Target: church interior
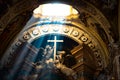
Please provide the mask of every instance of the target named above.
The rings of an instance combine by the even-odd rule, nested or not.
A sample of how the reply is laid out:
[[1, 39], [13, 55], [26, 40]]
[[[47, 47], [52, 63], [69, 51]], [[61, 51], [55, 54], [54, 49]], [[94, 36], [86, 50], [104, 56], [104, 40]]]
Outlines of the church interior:
[[120, 80], [120, 0], [0, 0], [0, 80]]

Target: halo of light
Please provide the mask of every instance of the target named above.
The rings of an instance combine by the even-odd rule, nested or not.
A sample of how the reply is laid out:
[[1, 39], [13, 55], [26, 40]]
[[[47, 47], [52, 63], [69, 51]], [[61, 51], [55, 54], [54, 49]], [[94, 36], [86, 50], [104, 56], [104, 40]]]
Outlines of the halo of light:
[[54, 3], [50, 3], [48, 4], [38, 5], [40, 6], [33, 11], [33, 12], [36, 17], [45, 16], [56, 16], [54, 17], [59, 16], [64, 17], [76, 14], [78, 14], [78, 11], [71, 6], [70, 5], [62, 4]]

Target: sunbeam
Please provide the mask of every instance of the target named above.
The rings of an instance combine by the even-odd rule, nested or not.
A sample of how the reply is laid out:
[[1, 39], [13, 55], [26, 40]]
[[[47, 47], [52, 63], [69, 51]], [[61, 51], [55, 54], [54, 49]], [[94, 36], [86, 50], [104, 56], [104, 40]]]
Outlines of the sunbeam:
[[[28, 21], [22, 30], [18, 35], [14, 42], [5, 54], [4, 57], [4, 59], [2, 59], [2, 71], [3, 69], [5, 73], [3, 74], [0, 73], [0, 75], [5, 75], [1, 78], [7, 80], [49, 80], [66, 80], [66, 76], [74, 75], [71, 73], [74, 73], [74, 70], [70, 69], [71, 65], [67, 65], [66, 67], [66, 64], [63, 59], [63, 57], [67, 56], [68, 55], [72, 56], [72, 55], [69, 50], [71, 50], [73, 47], [78, 45], [78, 43], [77, 42], [73, 40], [68, 38], [67, 36], [61, 35], [55, 33], [56, 31], [57, 33], [58, 29], [62, 29], [65, 21], [65, 18], [69, 16], [78, 14], [78, 12], [70, 6], [69, 5], [61, 4], [43, 4], [45, 5], [41, 5], [33, 11], [33, 17], [32, 15], [29, 21]], [[53, 27], [51, 26], [55, 26], [54, 33], [51, 32], [50, 34], [45, 34], [40, 36], [38, 34], [46, 33], [46, 32]], [[11, 53], [8, 53], [12, 46], [12, 45], [16, 45], [17, 48], [13, 51], [12, 56], [8, 55]], [[5, 60], [7, 61], [6, 57], [9, 58], [10, 58], [9, 62], [10, 63], [4, 64]], [[19, 38], [20, 44], [19, 42], [19, 47], [17, 47], [16, 43], [18, 40]], [[34, 28], [34, 33], [32, 30], [30, 31], [26, 31], [29, 29], [32, 29], [30, 28]], [[43, 29], [46, 27], [48, 30], [44, 30], [38, 28], [43, 27]], [[64, 51], [64, 56], [60, 54]], [[74, 45], [69, 44], [70, 42], [74, 43]], [[26, 41], [31, 38], [32, 40], [30, 41]], [[37, 35], [38, 35], [36, 38], [33, 37]], [[66, 69], [68, 72], [65, 72]], [[59, 7], [59, 11], [58, 9]], [[6, 55], [7, 53], [7, 57]]]

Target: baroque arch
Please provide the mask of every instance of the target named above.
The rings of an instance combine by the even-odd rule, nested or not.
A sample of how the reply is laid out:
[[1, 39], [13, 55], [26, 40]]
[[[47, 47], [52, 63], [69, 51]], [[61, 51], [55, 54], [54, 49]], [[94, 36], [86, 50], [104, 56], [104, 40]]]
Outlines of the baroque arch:
[[[5, 58], [2, 63], [3, 65], [7, 65], [11, 64], [11, 60], [13, 60], [14, 59], [10, 59], [14, 56], [14, 52], [18, 50], [18, 49], [22, 44], [26, 43], [30, 44], [36, 40], [44, 36], [44, 37], [48, 36], [47, 37], [52, 35], [53, 37], [56, 36], [60, 35], [61, 36], [67, 40], [73, 40], [73, 42], [77, 43], [77, 47], [75, 44], [70, 51], [72, 55], [73, 56], [74, 56], [77, 61], [76, 64], [71, 67], [72, 69], [76, 71], [79, 76], [80, 79], [82, 75], [83, 76], [87, 77], [88, 79], [90, 75], [94, 76], [90, 79], [92, 79], [95, 77], [97, 77], [100, 72], [101, 71], [107, 67], [109, 63], [109, 52], [107, 48], [107, 46], [111, 41], [113, 42], [111, 35], [110, 37], [110, 32], [109, 30], [110, 26], [108, 22], [104, 16], [94, 7], [86, 2], [82, 1], [79, 1], [79, 3], [73, 4], [73, 7], [78, 10], [79, 14], [79, 18], [75, 19], [67, 19], [63, 21], [57, 20], [51, 22], [50, 20], [45, 20], [43, 21], [41, 20], [30, 25], [29, 26], [28, 28], [22, 30], [19, 35], [21, 36], [19, 37], [13, 41], [12, 41], [13, 43], [10, 48], [6, 51], [7, 55], [5, 55]], [[17, 15], [11, 16], [10, 20], [8, 20], [7, 24], [4, 24], [4, 19], [6, 16], [6, 18], [12, 13], [9, 13], [0, 20], [2, 21], [2, 26], [3, 26], [7, 27], [11, 22], [14, 16], [18, 16]], [[30, 8], [28, 5], [28, 9], [26, 5], [22, 7], [26, 7], [23, 12], [30, 9], [34, 8], [37, 6]], [[93, 65], [88, 63], [92, 62], [93, 60]], [[13, 6], [13, 14], [15, 10], [14, 11], [15, 6], [14, 8]], [[16, 9], [16, 13], [18, 10], [20, 9]], [[91, 74], [87, 74], [86, 74], [87, 72]], [[17, 14], [21, 14], [21, 11], [20, 13]], [[18, 34], [17, 32], [15, 35]], [[38, 51], [36, 48], [35, 50]], [[11, 26], [10, 26], [11, 28], [13, 27]], [[51, 24], [46, 24], [49, 23]], [[58, 24], [53, 24], [56, 23]], [[66, 44], [68, 44], [67, 42]], [[34, 50], [32, 51], [34, 52]], [[35, 3], [36, 5], [36, 2]], [[37, 4], [38, 6], [38, 3]], [[85, 5], [82, 5], [83, 4]], [[87, 50], [89, 51], [86, 51]]]

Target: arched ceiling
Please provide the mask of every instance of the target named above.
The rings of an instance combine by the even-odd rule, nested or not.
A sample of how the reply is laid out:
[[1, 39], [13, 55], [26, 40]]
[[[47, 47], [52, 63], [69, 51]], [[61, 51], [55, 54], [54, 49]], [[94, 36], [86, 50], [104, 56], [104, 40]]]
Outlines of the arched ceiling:
[[[41, 1], [39, 0], [33, 0], [35, 1], [29, 0], [20, 0], [22, 1], [16, 0], [11, 0], [13, 1], [5, 0], [1, 0], [0, 3], [0, 11], [1, 9], [0, 14], [0, 36], [1, 40], [0, 41], [1, 43], [0, 48], [0, 52], [1, 50], [0, 55], [2, 55], [3, 54], [5, 50], [15, 37], [20, 31], [25, 24], [30, 18], [32, 14], [33, 9], [37, 7], [39, 4], [51, 2], [50, 0]], [[117, 12], [118, 7], [117, 0], [98, 0], [100, 1], [96, 0], [85, 0], [85, 2], [91, 5], [94, 5], [96, 8], [97, 9], [101, 11], [104, 16], [105, 17], [106, 17], [109, 22], [111, 27], [108, 29], [112, 32], [109, 33], [113, 38], [116, 42], [118, 39], [118, 28], [117, 21], [118, 23], [117, 19], [118, 15], [117, 17], [118, 10]], [[80, 5], [84, 6], [85, 4], [83, 3], [79, 3], [82, 2], [78, 0], [74, 1], [75, 0], [70, 1], [64, 0], [65, 1], [59, 0], [59, 1], [69, 4], [76, 6], [74, 5]], [[52, 0], [52, 2], [55, 1], [57, 0]], [[102, 4], [102, 8], [101, 6]], [[80, 4], [77, 4], [78, 3]], [[18, 24], [20, 25], [17, 25]]]
[[[76, 9], [77, 9], [80, 15], [78, 19], [76, 20], [72, 19], [70, 24], [69, 21], [70, 20], [66, 20], [65, 26], [64, 29], [58, 29], [61, 31], [56, 31], [52, 28], [49, 29], [48, 32], [44, 32], [44, 27], [39, 27], [39, 29], [37, 29], [40, 32], [44, 34], [51, 34], [52, 32], [51, 33], [52, 29], [54, 32], [52, 33], [56, 33], [61, 34], [67, 36], [69, 36], [74, 39], [81, 44], [85, 44], [84, 48], [81, 50], [86, 53], [87, 53], [87, 57], [84, 53], [85, 57], [84, 55], [85, 59], [86, 57], [90, 59], [92, 61], [90, 57], [94, 55], [90, 55], [91, 54], [94, 53], [96, 59], [96, 63], [101, 63], [98, 61], [102, 61], [101, 64], [103, 61], [103, 68], [107, 67], [107, 66], [109, 63], [109, 53], [107, 49], [108, 45], [112, 42], [114, 41], [118, 41], [118, 10], [117, 12], [118, 8], [117, 0], [78, 0], [74, 1], [74, 0], [69, 1], [65, 0], [64, 1], [60, 0], [59, 1], [55, 0], [47, 0], [43, 1], [39, 0], [20, 0], [22, 1], [14, 0], [11, 1], [7, 0], [1, 0], [0, 3], [0, 45], [0, 57], [2, 57], [2, 56], [6, 50], [10, 45], [16, 37], [26, 24], [27, 21], [30, 20], [31, 17], [33, 13], [33, 10], [39, 6], [40, 4], [52, 2], [56, 1], [58, 2], [62, 2], [71, 5]], [[36, 34], [34, 36], [34, 32], [35, 30], [36, 32], [36, 28], [34, 28], [34, 24], [30, 24], [30, 28], [28, 28], [22, 32], [20, 36], [23, 36], [19, 38], [18, 38], [9, 51], [11, 55], [11, 53], [14, 52], [14, 46], [16, 46], [17, 42], [19, 47], [19, 41], [23, 42], [26, 41], [29, 43], [31, 40], [35, 40], [36, 38], [41, 36], [41, 33], [40, 35]], [[26, 39], [26, 36], [29, 36], [29, 33], [31, 37], [28, 39]], [[70, 32], [66, 32], [66, 30], [70, 30]], [[38, 23], [36, 24], [42, 24], [42, 22]], [[86, 49], [88, 49], [88, 53], [86, 50]], [[74, 26], [75, 27], [70, 27], [70, 26]], [[90, 50], [90, 54], [89, 53], [89, 49]], [[55, 25], [52, 26], [55, 27]], [[72, 35], [68, 35], [71, 34], [73, 34]], [[75, 51], [76, 53], [76, 48]], [[100, 53], [99, 51], [100, 49]], [[98, 54], [99, 52], [99, 56]]]
[[[112, 34], [116, 41], [118, 40], [118, 36], [117, 33], [118, 35], [118, 30], [117, 25], [118, 27], [117, 23], [118, 25], [117, 17], [118, 19], [117, 13], [118, 15], [118, 0], [84, 0], [86, 1], [93, 5], [102, 12], [109, 21], [112, 26], [111, 30], [113, 34]], [[21, 2], [25, 0], [18, 1], [20, 0], [10, 0], [12, 1], [6, 0], [0, 0], [0, 18], [2, 18], [11, 8], [13, 6], [20, 3]], [[60, 1], [73, 4], [75, 1], [73, 0], [69, 1], [65, 0], [51, 0], [54, 1]], [[43, 0], [45, 1], [38, 0], [34, 0], [34, 2], [42, 3], [52, 1], [50, 0]], [[2, 33], [4, 29], [5, 28], [1, 28], [0, 26], [0, 33]], [[76, 2], [78, 1], [80, 0], [76, 0]]]

